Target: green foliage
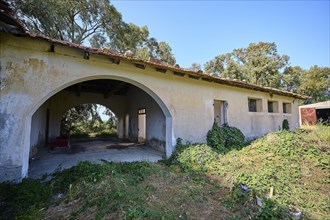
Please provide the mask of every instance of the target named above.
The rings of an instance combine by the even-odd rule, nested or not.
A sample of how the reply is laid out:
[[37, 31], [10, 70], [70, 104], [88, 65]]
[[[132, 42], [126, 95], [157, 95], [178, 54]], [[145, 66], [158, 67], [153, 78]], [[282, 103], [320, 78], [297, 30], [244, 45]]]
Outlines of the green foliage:
[[[293, 132], [282, 130], [271, 133], [257, 140], [253, 141], [250, 145], [239, 150], [230, 151], [225, 154], [206, 153], [206, 158], [201, 158], [200, 149], [207, 149], [206, 146], [195, 145], [190, 145], [178, 154], [179, 165], [184, 168], [184, 171], [194, 171], [203, 172], [221, 178], [223, 185], [230, 187], [241, 184], [245, 185], [252, 189], [254, 193], [260, 197], [264, 198], [269, 194], [271, 186], [274, 190], [274, 195], [270, 200], [265, 202], [266, 205], [256, 219], [279, 219], [288, 218], [287, 208], [291, 205], [298, 207], [308, 218], [317, 219], [325, 219], [330, 217], [327, 206], [327, 197], [323, 192], [328, 192], [330, 188], [329, 175], [329, 169], [330, 159], [329, 155], [330, 131], [330, 127], [319, 125], [311, 128], [298, 129]], [[238, 192], [234, 193], [230, 203], [246, 201]]]
[[305, 70], [298, 66], [291, 67], [292, 66], [285, 68], [283, 72], [283, 76], [281, 88], [282, 88], [287, 91], [298, 92], [298, 90], [301, 85], [301, 77]]
[[289, 57], [286, 55], [280, 55], [277, 51], [277, 47], [275, 43], [260, 42], [258, 43], [251, 43], [245, 48], [234, 49], [232, 52], [219, 55], [205, 64], [205, 72], [207, 73], [226, 78], [242, 80], [258, 85], [271, 87], [293, 92], [297, 92], [303, 95], [310, 96], [310, 100], [305, 101], [305, 104], [319, 102], [329, 100], [330, 96], [330, 68], [314, 66], [307, 70], [305, 70], [298, 66], [289, 66]]
[[169, 158], [163, 160], [162, 162], [166, 164], [168, 166], [175, 164], [179, 164], [178, 160], [177, 160], [179, 155], [187, 146], [182, 143], [182, 139], [181, 138], [177, 138], [176, 143], [175, 150], [171, 155]]
[[95, 135], [93, 136], [98, 137], [107, 137], [116, 136], [117, 130], [113, 128], [111, 128], [106, 130], [102, 130], [99, 132], [95, 133]]
[[287, 55], [281, 55], [277, 53], [277, 47], [275, 43], [260, 42], [258, 43], [251, 43], [245, 48], [241, 48], [233, 50], [233, 52], [217, 56], [212, 60], [205, 64], [205, 71], [210, 72], [222, 77], [227, 77], [232, 79], [245, 80], [248, 82], [264, 86], [274, 87], [278, 88], [281, 84], [281, 77], [280, 70], [288, 66], [289, 58]]
[[254, 217], [255, 220], [276, 220], [289, 219], [289, 217], [285, 211], [285, 209], [281, 207], [278, 206], [273, 200], [269, 199], [263, 199], [262, 204], [261, 210], [259, 214]]
[[36, 0], [25, 1], [23, 0], [15, 0], [15, 6], [18, 16], [22, 19], [25, 26], [30, 32], [41, 34], [54, 38], [80, 44], [89, 37], [96, 33], [102, 33], [102, 37], [106, 31], [109, 35], [114, 36], [114, 32], [118, 31], [118, 26], [122, 25], [122, 17], [115, 7], [106, 0], [77, 1], [73, 0], [42, 0], [44, 1]]
[[[45, 217], [50, 217], [54, 219], [179, 219], [187, 219], [191, 217], [197, 220], [200, 213], [189, 208], [196, 207], [203, 203], [206, 205], [211, 192], [215, 197], [221, 189], [215, 184], [200, 176], [191, 177], [184, 174], [173, 174], [168, 167], [157, 164], [145, 162], [131, 163], [110, 163], [94, 164], [87, 162], [80, 162], [77, 166], [56, 173], [51, 181], [45, 182], [37, 180], [24, 180], [22, 184], [0, 184], [0, 219], [41, 219]], [[188, 207], [182, 206], [183, 203]]]
[[147, 26], [140, 27], [132, 23], [127, 23], [122, 20], [122, 16], [110, 2], [106, 0], [82, 0], [78, 1], [74, 0], [42, 0], [31, 0], [27, 1], [21, 0], [15, 0], [13, 4], [18, 16], [23, 22], [27, 30], [32, 33], [42, 34], [53, 38], [67, 41], [79, 44], [83, 44], [88, 38], [92, 47], [103, 48], [105, 51], [110, 50], [115, 52], [124, 53], [129, 50], [138, 58], [147, 60], [153, 58], [169, 64], [175, 64], [175, 59], [170, 46], [164, 41], [159, 42], [154, 38], [149, 36], [149, 31]]
[[187, 145], [185, 149], [181, 152], [177, 160], [178, 161], [180, 166], [185, 172], [192, 171], [199, 173], [202, 172], [206, 172], [208, 169], [207, 165], [216, 159], [216, 153], [208, 146], [204, 144], [199, 144], [201, 145]]
[[290, 130], [289, 125], [289, 123], [287, 119], [284, 119], [282, 123], [282, 129], [285, 130], [289, 131]]
[[117, 124], [117, 120], [113, 113], [108, 109], [103, 113], [108, 114], [109, 118], [107, 122], [103, 122], [99, 114], [99, 105], [95, 104], [83, 104], [70, 109], [66, 113], [62, 118], [61, 123], [61, 136], [82, 137], [106, 137], [113, 136], [117, 133], [116, 128]]
[[309, 96], [312, 98], [307, 102], [309, 103], [313, 103], [325, 101], [330, 99], [330, 68], [328, 67], [319, 67], [315, 65], [308, 70], [302, 72], [302, 75], [300, 80], [300, 84], [301, 84], [298, 89], [298, 92], [307, 96]]
[[[320, 188], [327, 177], [326, 172], [318, 170], [326, 169], [329, 163], [329, 156], [318, 150], [320, 146], [324, 146], [326, 139], [315, 138], [315, 132], [309, 132], [298, 130], [294, 133], [289, 132], [284, 130], [270, 134], [259, 140], [252, 143], [253, 148], [248, 149], [240, 154], [239, 160], [252, 160], [253, 164], [248, 164], [246, 168], [242, 167], [235, 171], [235, 181], [239, 183], [243, 183], [254, 189], [259, 196], [265, 196], [269, 191], [270, 187], [274, 187], [276, 193], [272, 199], [277, 205], [287, 207], [291, 204], [295, 204], [304, 209], [306, 213], [324, 213], [325, 209], [323, 205], [325, 201], [325, 196], [321, 193]], [[312, 141], [322, 142], [318, 147]], [[259, 157], [261, 154], [264, 154], [268, 156]], [[251, 154], [255, 154], [255, 156], [248, 156]], [[327, 163], [322, 164], [321, 160]], [[313, 201], [311, 204], [307, 201]], [[330, 132], [327, 136], [328, 140]]]
[[[227, 219], [235, 218], [242, 219], [291, 219], [288, 215], [288, 207], [293, 206], [298, 208], [302, 211], [304, 219], [329, 219], [328, 193], [330, 188], [329, 175], [330, 160], [329, 155], [330, 127], [319, 125], [289, 132], [285, 130], [274, 132], [254, 141], [250, 145], [239, 150], [233, 150], [224, 154], [219, 154], [210, 147], [204, 144], [183, 144], [181, 139], [177, 139], [177, 150], [171, 167], [146, 162], [132, 163], [110, 163], [94, 164], [87, 162], [81, 162], [76, 166], [54, 174], [53, 179], [48, 182], [27, 179], [19, 184], [12, 184], [4, 183], [0, 184], [0, 219], [39, 219], [49, 215], [57, 219], [71, 218], [76, 219], [199, 219], [206, 216], [198, 215], [201, 209], [214, 214], [206, 217], [214, 219], [222, 215]], [[255, 194], [263, 198], [263, 205], [259, 213], [255, 203]], [[252, 190], [244, 194], [238, 187], [242, 183]], [[272, 199], [265, 199], [271, 187], [275, 188]], [[184, 172], [171, 172], [175, 166], [181, 167]], [[233, 189], [229, 198], [229, 192], [225, 193], [223, 186]], [[218, 204], [224, 204], [232, 210], [225, 209]], [[221, 183], [221, 188], [217, 182]]]
[[188, 68], [194, 71], [201, 71], [202, 69], [201, 65], [197, 63], [192, 63], [190, 68]]
[[240, 149], [244, 144], [245, 137], [241, 131], [238, 128], [232, 127], [225, 125], [223, 127], [219, 127], [216, 123], [214, 123], [212, 129], [208, 132], [207, 137], [207, 144], [218, 151], [220, 153], [226, 153], [232, 150], [233, 149]]
[[51, 196], [51, 189], [49, 185], [41, 183], [40, 181], [28, 179], [24, 179], [21, 183], [17, 184], [12, 184], [0, 183], [0, 219], [35, 219], [41, 217], [40, 209], [44, 208], [49, 201]]

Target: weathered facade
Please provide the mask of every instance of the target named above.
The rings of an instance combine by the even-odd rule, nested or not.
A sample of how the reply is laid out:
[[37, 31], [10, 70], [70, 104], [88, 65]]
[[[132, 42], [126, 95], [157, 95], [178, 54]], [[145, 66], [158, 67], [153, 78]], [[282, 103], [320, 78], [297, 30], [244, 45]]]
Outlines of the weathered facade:
[[[139, 60], [123, 55], [81, 46], [37, 36], [29, 36], [19, 37], [0, 32], [0, 57], [1, 61], [0, 94], [0, 180], [18, 180], [27, 176], [29, 156], [36, 152], [37, 146], [41, 145], [59, 135], [60, 118], [69, 108], [85, 103], [98, 103], [110, 108], [116, 115], [119, 121], [118, 130], [119, 137], [137, 140], [139, 136], [139, 115], [143, 114], [145, 119], [145, 136], [147, 144], [165, 152], [166, 156], [170, 155], [174, 149], [176, 139], [180, 137], [185, 141], [206, 143], [206, 135], [215, 120], [219, 124], [227, 123], [242, 130], [246, 137], [251, 139], [280, 128], [284, 119], [288, 119], [291, 130], [299, 126], [298, 99], [305, 98], [296, 94], [237, 81], [214, 77], [201, 73], [153, 62]], [[96, 82], [97, 88], [90, 91], [78, 89], [84, 87], [84, 83], [91, 85]], [[101, 93], [100, 87], [103, 80], [108, 87]]]

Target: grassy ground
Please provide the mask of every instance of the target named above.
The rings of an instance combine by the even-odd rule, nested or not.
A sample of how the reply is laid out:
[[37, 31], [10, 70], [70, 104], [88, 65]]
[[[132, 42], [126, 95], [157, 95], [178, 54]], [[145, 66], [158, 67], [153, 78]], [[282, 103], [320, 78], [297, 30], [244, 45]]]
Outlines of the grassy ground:
[[0, 219], [11, 219], [15, 218], [22, 219], [219, 219], [231, 219], [235, 215], [240, 216], [223, 204], [224, 199], [229, 196], [228, 189], [222, 187], [215, 181], [200, 175], [185, 173], [160, 163], [154, 164], [145, 162], [120, 164], [112, 163], [106, 163], [99, 165], [92, 164], [88, 162], [82, 162], [77, 166], [56, 174], [51, 182], [43, 183], [33, 180], [24, 180], [21, 184], [15, 185], [1, 184], [1, 194]]
[[[251, 196], [248, 198], [254, 198], [255, 195], [266, 198], [269, 197], [271, 189], [273, 189], [273, 195], [266, 205], [268, 205], [260, 215], [265, 219], [269, 219], [273, 217], [280, 218], [288, 218], [288, 207], [297, 208], [302, 211], [305, 219], [330, 219], [330, 171], [329, 167], [330, 157], [330, 127], [322, 126], [314, 126], [296, 130], [295, 132], [281, 131], [271, 133], [253, 142], [249, 145], [239, 150], [233, 150], [225, 154], [218, 154], [209, 147], [205, 145], [190, 145], [186, 146], [176, 155], [179, 166], [185, 170], [194, 170], [199, 173], [203, 173], [218, 181], [223, 186], [237, 189], [241, 183], [249, 187]], [[238, 193], [231, 198], [237, 201], [243, 200]]]
[[[56, 173], [51, 181], [34, 180], [28, 179], [19, 184], [0, 184], [0, 219], [254, 219], [284, 219], [289, 218], [287, 208], [291, 205], [302, 210], [304, 219], [330, 219], [329, 203], [330, 179], [329, 165], [330, 137], [330, 128], [322, 126], [298, 130], [293, 133], [284, 131], [272, 133], [251, 143], [249, 146], [223, 154], [218, 154], [206, 145], [178, 145], [179, 150], [168, 160], [158, 163], [105, 163], [97, 165], [86, 162], [82, 162], [73, 168]], [[274, 190], [272, 198], [263, 203], [262, 212], [257, 211], [254, 194], [264, 197], [268, 194], [271, 186]], [[243, 195], [238, 185], [243, 183], [251, 189]]]

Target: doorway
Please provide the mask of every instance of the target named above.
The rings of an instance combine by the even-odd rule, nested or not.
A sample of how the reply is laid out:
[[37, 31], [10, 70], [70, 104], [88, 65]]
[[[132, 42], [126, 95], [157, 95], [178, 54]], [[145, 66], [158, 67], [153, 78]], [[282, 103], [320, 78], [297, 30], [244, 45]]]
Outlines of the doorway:
[[221, 126], [228, 123], [227, 114], [228, 105], [227, 101], [218, 100], [214, 100], [214, 122], [218, 124], [218, 126]]
[[144, 108], [138, 110], [138, 143], [145, 143], [146, 139], [146, 109]]

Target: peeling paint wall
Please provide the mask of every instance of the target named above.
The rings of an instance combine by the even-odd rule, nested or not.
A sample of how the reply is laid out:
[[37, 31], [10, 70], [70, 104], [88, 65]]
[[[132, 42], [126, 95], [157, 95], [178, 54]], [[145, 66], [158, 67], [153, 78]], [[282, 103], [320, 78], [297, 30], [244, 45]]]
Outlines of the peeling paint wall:
[[[214, 100], [228, 101], [228, 123], [241, 129], [247, 138], [253, 138], [278, 129], [284, 119], [288, 119], [291, 130], [299, 126], [298, 115], [298, 101], [288, 97], [273, 95], [267, 93], [207, 82], [200, 79], [192, 79], [187, 76], [178, 76], [169, 70], [165, 73], [158, 72], [151, 66], [147, 65], [145, 69], [136, 68], [132, 63], [122, 60], [119, 65], [112, 63], [107, 57], [98, 55], [91, 55], [89, 60], [83, 59], [83, 51], [77, 49], [56, 45], [55, 52], [49, 52], [50, 43], [45, 40], [11, 36], [0, 32], [0, 68], [0, 130], [0, 180], [19, 179], [27, 175], [29, 157], [31, 141], [31, 124], [33, 120], [33, 115], [48, 99], [50, 103], [50, 109], [60, 107], [65, 96], [55, 102], [56, 94], [68, 86], [87, 80], [100, 79], [113, 79], [130, 83], [144, 91], [147, 95], [137, 92], [131, 93], [137, 98], [131, 101], [133, 111], [142, 104], [134, 102], [138, 100], [145, 103], [147, 109], [147, 122], [152, 122], [147, 131], [149, 143], [165, 141], [167, 157], [172, 152], [176, 138], [181, 137], [183, 141], [200, 142], [206, 142], [206, 134], [212, 126], [214, 119]], [[255, 98], [262, 99], [262, 112], [248, 112], [248, 98]], [[60, 112], [53, 116], [51, 110], [50, 134], [55, 136], [58, 132], [56, 129]], [[267, 100], [278, 100], [279, 113], [267, 113]], [[119, 127], [124, 136], [126, 130], [125, 125], [126, 111], [119, 110]], [[137, 111], [131, 113], [129, 119], [133, 130], [136, 125]], [[282, 102], [291, 104], [292, 113], [283, 113]], [[37, 138], [34, 138], [33, 144]]]

